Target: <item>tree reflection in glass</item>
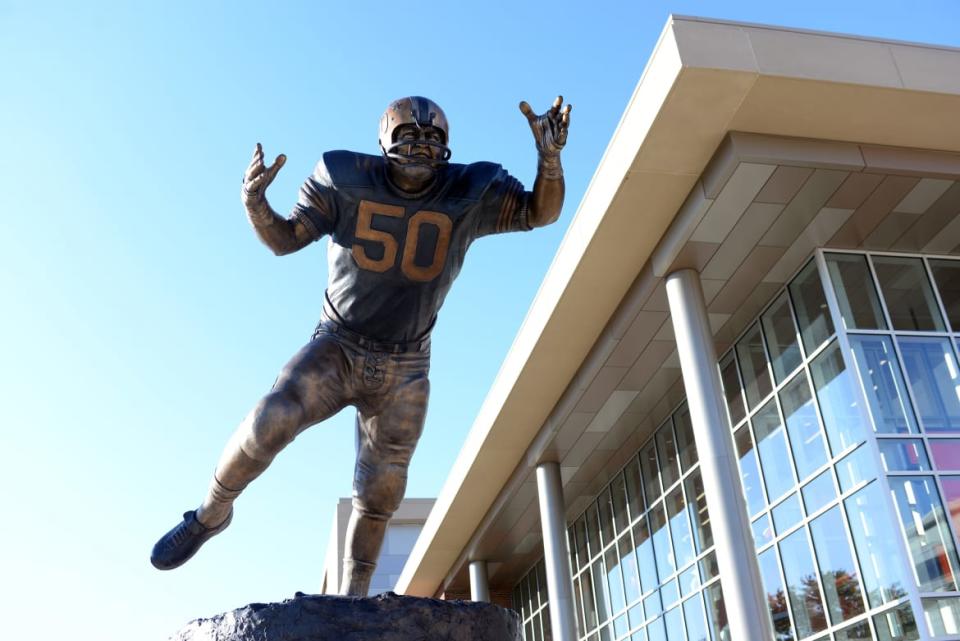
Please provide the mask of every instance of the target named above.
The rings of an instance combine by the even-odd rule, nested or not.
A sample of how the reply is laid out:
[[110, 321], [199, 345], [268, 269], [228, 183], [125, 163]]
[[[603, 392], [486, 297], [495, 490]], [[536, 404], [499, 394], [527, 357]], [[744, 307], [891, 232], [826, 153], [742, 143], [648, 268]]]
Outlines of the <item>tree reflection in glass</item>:
[[786, 594], [777, 564], [776, 549], [772, 548], [758, 556], [759, 565], [774, 633], [776, 641], [793, 641], [795, 637], [790, 620]]
[[819, 568], [831, 619], [834, 624], [848, 620], [864, 612], [865, 608], [860, 588], [859, 574], [850, 550], [850, 546], [839, 507], [835, 507], [811, 522], [810, 527]]
[[801, 528], [781, 541], [779, 545], [788, 595], [795, 621], [798, 636], [802, 638], [826, 628], [827, 624], [822, 597], [816, 576], [816, 572], [810, 552], [806, 529]]

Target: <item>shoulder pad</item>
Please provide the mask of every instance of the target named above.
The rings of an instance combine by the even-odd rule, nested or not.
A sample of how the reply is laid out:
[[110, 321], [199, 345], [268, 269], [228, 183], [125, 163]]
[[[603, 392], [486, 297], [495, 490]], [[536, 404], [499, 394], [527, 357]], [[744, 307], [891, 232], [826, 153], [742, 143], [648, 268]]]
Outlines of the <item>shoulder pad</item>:
[[502, 173], [502, 166], [496, 163], [483, 161], [464, 165], [450, 165], [451, 177], [450, 187], [447, 196], [453, 198], [468, 200], [479, 201], [486, 191]]
[[320, 165], [325, 165], [325, 172], [329, 177], [331, 185], [337, 187], [361, 187], [374, 185], [382, 165], [382, 157], [342, 150], [325, 152], [317, 168], [317, 173], [320, 173]]

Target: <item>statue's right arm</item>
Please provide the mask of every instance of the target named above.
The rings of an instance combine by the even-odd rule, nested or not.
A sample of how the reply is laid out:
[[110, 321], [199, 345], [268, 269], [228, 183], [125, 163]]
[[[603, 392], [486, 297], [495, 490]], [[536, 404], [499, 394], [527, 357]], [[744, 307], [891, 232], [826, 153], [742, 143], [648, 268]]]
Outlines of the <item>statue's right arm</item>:
[[281, 154], [270, 167], [265, 167], [263, 161], [263, 153], [261, 145], [257, 143], [251, 163], [244, 176], [241, 198], [247, 213], [248, 218], [258, 237], [275, 255], [279, 256], [296, 252], [312, 242], [314, 237], [298, 217], [287, 219], [275, 212], [266, 200], [265, 191], [287, 159]]

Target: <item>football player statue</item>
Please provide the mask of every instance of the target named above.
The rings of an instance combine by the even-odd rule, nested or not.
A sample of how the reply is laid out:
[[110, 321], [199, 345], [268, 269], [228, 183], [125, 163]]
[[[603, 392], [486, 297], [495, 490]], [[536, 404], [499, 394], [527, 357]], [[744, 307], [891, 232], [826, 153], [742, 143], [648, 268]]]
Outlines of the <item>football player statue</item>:
[[404, 496], [408, 466], [424, 425], [429, 389], [430, 333], [442, 302], [460, 270], [468, 247], [477, 237], [544, 226], [558, 220], [566, 189], [559, 155], [566, 142], [571, 108], [559, 96], [545, 114], [537, 116], [526, 102], [519, 103], [534, 135], [538, 154], [537, 176], [531, 193], [499, 165], [485, 161], [466, 165], [450, 163], [449, 124], [439, 105], [423, 97], [406, 97], [389, 104], [379, 123], [380, 156], [343, 151], [327, 152], [302, 187], [290, 218], [281, 217], [270, 206], [264, 193], [286, 160], [282, 154], [267, 168], [259, 143], [243, 179], [242, 201], [257, 237], [278, 256], [295, 252], [326, 235], [330, 237], [328, 248], [329, 277], [321, 319], [311, 339], [284, 367], [272, 388], [242, 422], [224, 449], [203, 503], [158, 541], [151, 554], [152, 565], [165, 571], [188, 561], [204, 542], [230, 525], [234, 500], [300, 432], [351, 405], [357, 409], [358, 448], [353, 485], [353, 507], [347, 530], [341, 594], [366, 596], [388, 522]]

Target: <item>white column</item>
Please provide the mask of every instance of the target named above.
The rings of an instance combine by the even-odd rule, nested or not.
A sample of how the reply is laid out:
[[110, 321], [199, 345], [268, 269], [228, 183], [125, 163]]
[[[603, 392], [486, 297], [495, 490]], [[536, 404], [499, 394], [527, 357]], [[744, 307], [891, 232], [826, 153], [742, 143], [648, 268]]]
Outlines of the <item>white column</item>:
[[565, 511], [559, 463], [553, 462], [546, 462], [538, 465], [536, 471], [545, 563], [547, 579], [548, 601], [552, 634], [554, 641], [577, 641], [576, 620], [575, 621], [572, 579], [566, 536]]
[[490, 602], [490, 598], [487, 569], [486, 561], [471, 561], [469, 564], [469, 569], [471, 600], [479, 602]]
[[746, 641], [772, 641], [768, 611], [740, 480], [736, 453], [727, 417], [715, 350], [699, 276], [695, 270], [683, 269], [668, 275], [666, 285], [669, 305], [706, 496], [731, 639]]

